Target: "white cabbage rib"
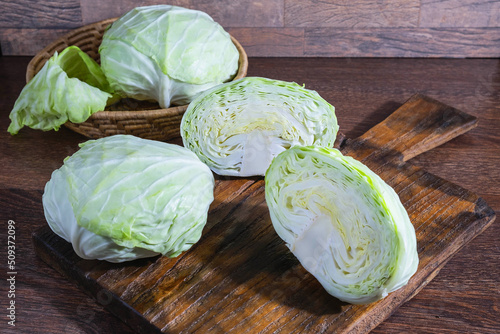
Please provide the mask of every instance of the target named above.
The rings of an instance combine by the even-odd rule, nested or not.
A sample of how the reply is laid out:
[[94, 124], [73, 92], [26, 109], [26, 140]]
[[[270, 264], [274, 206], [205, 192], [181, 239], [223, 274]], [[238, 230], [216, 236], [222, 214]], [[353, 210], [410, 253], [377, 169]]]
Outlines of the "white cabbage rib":
[[191, 152], [181, 146], [143, 139], [127, 135], [117, 135], [83, 143], [79, 151], [67, 159], [61, 168], [53, 172], [51, 180], [47, 183], [43, 197], [43, 202], [46, 219], [53, 231], [72, 244], [76, 253], [84, 259], [100, 259], [112, 262], [119, 262], [161, 254], [173, 257], [188, 249], [199, 240], [207, 219], [208, 209], [213, 199], [214, 178], [211, 170]]
[[275, 231], [284, 241], [306, 270], [313, 274], [330, 294], [344, 301], [355, 304], [371, 303], [384, 297], [390, 292], [404, 286], [417, 269], [418, 262], [415, 231], [403, 206], [394, 190], [367, 167], [354, 159], [344, 156], [336, 149], [296, 146], [279, 155], [273, 162], [266, 174], [266, 199]]
[[191, 103], [183, 117], [181, 124], [181, 135], [185, 146], [191, 150], [217, 174], [233, 176], [247, 176], [264, 175], [273, 158], [286, 149], [295, 145], [317, 145], [332, 146], [335, 140], [338, 128], [334, 107], [324, 100], [315, 92], [293, 83], [256, 77], [248, 77], [218, 86], [203, 92]]

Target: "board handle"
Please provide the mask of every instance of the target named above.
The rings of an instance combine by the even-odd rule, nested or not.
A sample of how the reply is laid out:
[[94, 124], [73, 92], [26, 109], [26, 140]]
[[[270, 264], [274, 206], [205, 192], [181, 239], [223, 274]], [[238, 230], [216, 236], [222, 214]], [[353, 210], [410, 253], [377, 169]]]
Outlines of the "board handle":
[[[383, 121], [349, 144], [350, 148], [358, 150], [358, 154], [363, 156], [372, 155], [376, 150], [378, 154], [394, 157], [402, 161], [406, 161], [420, 154], [438, 146], [468, 131], [477, 126], [477, 118], [431, 98], [420, 94], [415, 94], [399, 108]], [[360, 148], [365, 154], [359, 154]]]

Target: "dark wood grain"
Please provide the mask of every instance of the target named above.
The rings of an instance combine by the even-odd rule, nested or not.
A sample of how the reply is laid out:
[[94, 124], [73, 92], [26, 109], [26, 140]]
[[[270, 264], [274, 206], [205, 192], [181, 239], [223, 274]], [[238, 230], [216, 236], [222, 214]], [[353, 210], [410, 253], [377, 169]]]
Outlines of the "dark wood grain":
[[477, 126], [477, 118], [423, 95], [417, 94], [407, 101], [395, 112], [382, 122], [373, 127], [359, 138], [359, 143], [372, 147], [383, 148], [383, 153], [397, 154], [397, 158], [403, 161], [407, 161], [420, 154], [430, 150], [468, 131]]
[[408, 28], [390, 29], [384, 28], [362, 29], [329, 28], [306, 28], [304, 35], [304, 55], [311, 56], [358, 57], [456, 57], [500, 57], [500, 28]]
[[[45, 227], [34, 233], [35, 251], [49, 264], [93, 296], [99, 291], [104, 291], [112, 300], [104, 306], [137, 331], [152, 331], [148, 329], [149, 322], [164, 332], [209, 332], [215, 330], [227, 333], [239, 333], [243, 331], [272, 333], [269, 326], [278, 322], [277, 331], [288, 332], [295, 330], [317, 333], [336, 332], [367, 333], [375, 327], [430, 282], [449, 258], [492, 223], [495, 218], [495, 212], [477, 195], [404, 162], [413, 157], [468, 131], [476, 125], [476, 118], [424, 96], [415, 95], [394, 113], [356, 140], [347, 140], [340, 144], [342, 152], [363, 161], [397, 191], [416, 230], [420, 263], [418, 271], [406, 286], [378, 302], [369, 305], [355, 306], [342, 303], [327, 294], [290, 254], [273, 230], [264, 197], [264, 183], [262, 179], [218, 179], [214, 193], [215, 200], [209, 211], [209, 219], [201, 240], [189, 251], [174, 259], [162, 257], [139, 264], [117, 265], [78, 259], [66, 241], [58, 238]], [[289, 271], [295, 273], [293, 281], [288, 278]], [[262, 319], [263, 308], [267, 317]], [[232, 194], [229, 202], [226, 194]]]
[[[248, 75], [256, 75], [297, 82], [317, 91], [328, 101], [335, 105], [341, 129], [349, 138], [358, 137], [386, 118], [411, 95], [421, 92], [478, 118], [477, 127], [446, 143], [411, 159], [411, 163], [479, 195], [498, 213], [500, 206], [500, 139], [498, 131], [500, 127], [500, 61], [496, 59], [335, 59], [251, 58]], [[0, 231], [6, 231], [7, 219], [14, 219], [18, 224], [19, 268], [19, 284], [16, 299], [19, 303], [18, 326], [12, 331], [5, 327], [5, 332], [88, 333], [134, 333], [131, 329], [47, 265], [35, 255], [30, 235], [45, 223], [41, 202], [43, 188], [53, 170], [61, 165], [64, 158], [73, 153], [85, 138], [62, 127], [58, 132], [43, 132], [24, 128], [18, 136], [12, 137], [6, 132], [9, 112], [24, 83], [25, 71], [30, 57], [0, 57], [0, 130], [0, 158], [2, 169], [0, 176]], [[499, 306], [500, 228], [496, 222], [452, 257], [431, 282], [375, 329], [372, 333], [496, 333], [500, 325], [497, 314]], [[294, 270], [283, 273], [285, 281], [292, 286], [303, 272]], [[268, 313], [273, 304], [268, 304], [260, 310], [263, 319], [284, 313]], [[7, 303], [5, 286], [0, 285], [0, 306]], [[102, 292], [97, 295], [98, 302], [105, 303], [110, 299]], [[0, 257], [6, 258], [5, 240], [1, 240]], [[131, 274], [140, 268], [118, 268]], [[288, 299], [278, 293], [275, 297], [278, 303]], [[278, 329], [281, 325], [276, 321], [268, 329]], [[225, 205], [227, 214], [230, 202], [236, 197], [230, 197]], [[288, 328], [300, 325], [298, 318]], [[124, 293], [127, 281], [121, 286], [120, 294]], [[319, 289], [312, 292], [312, 298], [321, 293]], [[238, 188], [246, 189], [243, 183]]]
[[232, 35], [239, 41], [243, 41], [245, 51], [249, 56], [274, 57], [300, 57], [304, 55], [304, 33], [303, 29], [297, 28], [228, 28], [228, 32]]
[[37, 53], [55, 40], [70, 32], [73, 29], [41, 29], [19, 28], [7, 28], [3, 29], [0, 29], [0, 44], [3, 55], [12, 55], [31, 56]]
[[[482, 0], [448, 0], [444, 1], [422, 0], [353, 1], [281, 0], [253, 1], [211, 0], [171, 0], [168, 4], [205, 11], [226, 29], [236, 31], [243, 46], [250, 56], [296, 57], [499, 57], [500, 21], [500, 6], [498, 1]], [[129, 0], [102, 1], [96, 0], [84, 0], [4, 1], [0, 1], [0, 44], [3, 55], [34, 55], [50, 42], [61, 36], [61, 31], [66, 32], [79, 26], [122, 15], [137, 6], [161, 4], [166, 2], [154, 0], [133, 1]]]
[[414, 27], [418, 26], [419, 22], [420, 0], [416, 0], [402, 1], [398, 0], [380, 1], [365, 1], [361, 0], [341, 1], [290, 0], [285, 2], [285, 26], [290, 27], [326, 27], [359, 28], [391, 27], [395, 28], [404, 27]]
[[1, 1], [0, 10], [0, 28], [26, 28], [30, 29], [39, 28], [52, 29], [67, 28], [76, 28], [82, 25], [82, 20], [81, 9], [79, 0], [60, 1], [56, 0], [44, 0], [40, 1], [20, 0], [14, 1]]
[[500, 27], [500, 3], [497, 1], [481, 0], [447, 0], [443, 1], [425, 0], [421, 0], [420, 23], [420, 27]]
[[283, 0], [249, 1], [219, 0], [216, 1], [212, 0], [199, 1], [193, 0], [174, 0], [167, 3], [153, 0], [148, 0], [139, 2], [131, 0], [125, 0], [109, 2], [105, 2], [97, 0], [82, 0], [81, 3], [83, 20], [84, 24], [92, 23], [113, 17], [121, 16], [130, 10], [138, 6], [142, 6], [160, 4], [166, 4], [204, 11], [224, 27], [271, 27], [283, 25]]

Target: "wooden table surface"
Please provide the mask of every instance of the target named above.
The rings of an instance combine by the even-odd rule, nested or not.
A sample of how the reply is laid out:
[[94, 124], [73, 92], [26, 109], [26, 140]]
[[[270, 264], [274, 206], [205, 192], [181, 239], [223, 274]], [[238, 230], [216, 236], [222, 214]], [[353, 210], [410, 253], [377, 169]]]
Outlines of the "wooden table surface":
[[[357, 137], [385, 118], [415, 93], [424, 94], [477, 117], [479, 122], [475, 129], [441, 146], [412, 159], [412, 163], [478, 194], [500, 215], [500, 59], [368, 59], [250, 58], [248, 76], [262, 76], [305, 84], [307, 88], [315, 90], [335, 107], [341, 131], [348, 137]], [[0, 310], [2, 332], [45, 333], [133, 333], [129, 328], [38, 258], [33, 250], [31, 233], [45, 224], [41, 200], [44, 186], [53, 170], [60, 167], [64, 158], [77, 150], [77, 145], [87, 139], [65, 128], [47, 133], [26, 128], [13, 138], [6, 132], [9, 122], [8, 116], [18, 95], [25, 83], [25, 73], [30, 57], [4, 57], [0, 58], [0, 209], [1, 261]], [[484, 232], [464, 247], [418, 295], [398, 309], [392, 316], [376, 328], [372, 333], [500, 333], [500, 228], [497, 220]], [[15, 222], [16, 250], [15, 298], [8, 298], [7, 237], [9, 219]], [[6, 308], [10, 300], [15, 300], [16, 312], [15, 327], [9, 327]]]

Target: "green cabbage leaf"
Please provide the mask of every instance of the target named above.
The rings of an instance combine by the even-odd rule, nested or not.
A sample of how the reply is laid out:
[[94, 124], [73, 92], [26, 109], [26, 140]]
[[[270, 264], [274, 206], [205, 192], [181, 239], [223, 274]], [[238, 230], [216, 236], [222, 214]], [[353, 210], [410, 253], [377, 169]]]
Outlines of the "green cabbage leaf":
[[69, 121], [76, 123], [81, 123], [88, 119], [93, 113], [104, 110], [108, 102], [113, 103], [116, 99], [106, 78], [98, 64], [85, 53], [75, 46], [70, 46], [58, 54], [57, 52], [46, 62], [42, 68], [22, 90], [10, 114], [11, 123], [8, 130], [11, 134], [17, 134], [21, 128], [25, 126], [46, 131], [59, 129], [61, 125]]

